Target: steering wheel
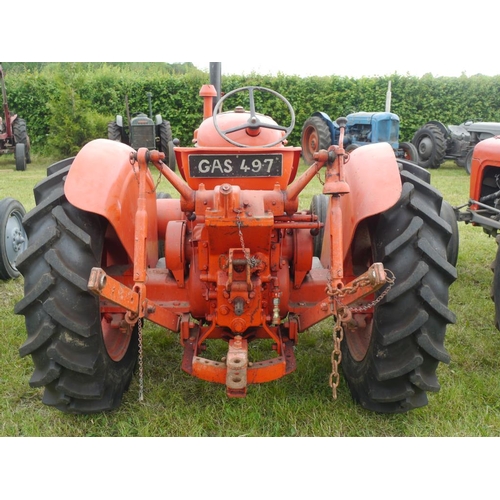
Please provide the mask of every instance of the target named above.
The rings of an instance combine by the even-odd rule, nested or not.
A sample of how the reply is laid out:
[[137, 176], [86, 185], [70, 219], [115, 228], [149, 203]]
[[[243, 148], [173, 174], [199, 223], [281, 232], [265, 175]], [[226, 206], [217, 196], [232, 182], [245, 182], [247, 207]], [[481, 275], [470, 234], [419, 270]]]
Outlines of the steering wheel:
[[[227, 134], [229, 134], [244, 129], [250, 129], [255, 130], [259, 128], [265, 128], [284, 131], [286, 135], [271, 143], [258, 146], [261, 147], [271, 147], [283, 141], [289, 136], [293, 129], [295, 122], [295, 114], [293, 108], [286, 98], [277, 92], [268, 88], [256, 86], [248, 86], [236, 89], [224, 95], [217, 103], [213, 111], [213, 119], [214, 127], [222, 138], [234, 145], [240, 147], [251, 147], [247, 145], [239, 143], [229, 138]], [[263, 122], [257, 115], [255, 109], [254, 94], [254, 90], [271, 93], [286, 104], [291, 117], [290, 125], [287, 127], [280, 125]], [[235, 94], [244, 91], [249, 91], [250, 116], [247, 122], [225, 130], [221, 130], [219, 126], [217, 117], [220, 116], [222, 105], [226, 99]]]

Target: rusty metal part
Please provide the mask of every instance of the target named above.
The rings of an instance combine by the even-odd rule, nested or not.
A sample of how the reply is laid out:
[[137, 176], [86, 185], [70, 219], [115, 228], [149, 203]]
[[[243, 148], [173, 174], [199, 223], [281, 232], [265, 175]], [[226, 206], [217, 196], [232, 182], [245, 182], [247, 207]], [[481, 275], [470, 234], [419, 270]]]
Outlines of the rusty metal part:
[[131, 289], [115, 279], [107, 275], [103, 269], [99, 268], [92, 268], [87, 287], [88, 286], [89, 291], [102, 298], [108, 300], [131, 313], [125, 317], [133, 324], [140, 318], [144, 317], [173, 331], [179, 331], [180, 316], [166, 308], [154, 302], [144, 298], [146, 293], [145, 286], [141, 286], [137, 284]]
[[238, 334], [235, 338], [229, 341], [229, 347], [226, 360], [226, 385], [227, 395], [230, 397], [243, 397], [246, 395], [247, 381], [248, 355], [248, 342], [240, 336]]

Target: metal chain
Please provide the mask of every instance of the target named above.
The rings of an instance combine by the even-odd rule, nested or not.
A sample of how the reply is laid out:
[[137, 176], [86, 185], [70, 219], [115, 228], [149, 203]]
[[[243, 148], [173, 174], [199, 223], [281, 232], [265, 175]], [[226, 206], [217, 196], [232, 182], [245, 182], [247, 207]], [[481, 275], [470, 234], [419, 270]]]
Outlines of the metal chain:
[[134, 174], [134, 176], [138, 184], [139, 184], [139, 177], [135, 167], [136, 161], [136, 156], [135, 152], [131, 152], [130, 154], [129, 161], [132, 167], [132, 170]]
[[331, 355], [332, 371], [329, 378], [329, 384], [332, 389], [333, 400], [337, 400], [337, 391], [340, 381], [339, 369], [342, 359], [341, 344], [344, 337], [344, 331], [342, 325], [342, 318], [348, 318], [352, 317], [351, 313], [364, 312], [378, 304], [387, 294], [394, 285], [396, 279], [393, 273], [389, 270], [385, 269], [386, 274], [390, 273], [390, 277], [385, 278], [388, 285], [376, 299], [366, 305], [357, 307], [350, 307], [343, 304], [339, 297], [354, 293], [360, 286], [367, 284], [365, 280], [354, 281], [354, 285], [351, 287], [332, 291], [330, 275], [328, 281], [327, 294], [332, 297], [334, 301], [333, 306], [336, 319], [333, 331], [333, 342], [334, 346]]
[[246, 249], [242, 231], [242, 222], [240, 216], [241, 210], [235, 210], [236, 214], [236, 220], [238, 228], [238, 232], [241, 246], [244, 253], [247, 264], [250, 268], [254, 268], [260, 262], [254, 257], [250, 257], [249, 253]]
[[158, 169], [159, 171], [158, 178], [154, 187], [151, 191], [147, 192], [150, 194], [155, 193], [157, 190], [159, 186], [162, 179], [162, 175], [164, 163], [160, 160], [161, 169], [162, 170]]
[[336, 318], [336, 322], [333, 329], [333, 339], [334, 347], [332, 351], [331, 357], [332, 369], [329, 380], [329, 384], [332, 389], [332, 396], [335, 401], [337, 398], [337, 389], [340, 383], [339, 368], [342, 359], [341, 344], [343, 340], [344, 334], [343, 329], [341, 325], [340, 314], [337, 314]]
[[143, 402], [144, 385], [143, 362], [143, 340], [142, 323], [142, 319], [138, 319], [138, 353], [139, 375], [139, 401]]
[[367, 304], [362, 306], [356, 307], [345, 306], [339, 298], [340, 295], [344, 296], [351, 293], [354, 293], [358, 287], [362, 285], [362, 279], [351, 288], [347, 288], [340, 290], [339, 294], [334, 295], [335, 299], [341, 307], [346, 307], [350, 311], [356, 313], [365, 312], [376, 305], [387, 295], [394, 285], [396, 279], [393, 273], [389, 269], [384, 269], [386, 275], [390, 274], [390, 277], [387, 277], [386, 280], [387, 285], [377, 298], [376, 298], [371, 302]]

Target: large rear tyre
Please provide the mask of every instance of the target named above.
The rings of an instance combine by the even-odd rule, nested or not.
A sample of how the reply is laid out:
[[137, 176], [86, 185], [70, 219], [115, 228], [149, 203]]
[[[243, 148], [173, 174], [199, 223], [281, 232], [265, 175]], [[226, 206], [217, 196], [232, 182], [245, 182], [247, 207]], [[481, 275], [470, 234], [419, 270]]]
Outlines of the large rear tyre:
[[130, 383], [138, 355], [138, 343], [137, 324], [134, 329], [124, 321], [124, 313], [104, 311], [98, 298], [88, 291], [87, 284], [91, 268], [104, 266], [103, 252], [107, 221], [100, 216], [77, 209], [68, 202], [64, 195], [64, 180], [70, 166], [57, 171], [35, 187], [36, 207], [27, 214], [24, 222], [29, 238], [29, 247], [19, 258], [18, 267], [24, 277], [24, 298], [15, 305], [15, 313], [24, 315], [28, 337], [20, 349], [20, 356], [32, 355], [35, 369], [29, 385], [44, 388], [43, 403], [69, 413], [91, 413], [114, 409], [120, 405], [124, 393]]
[[0, 279], [5, 280], [14, 279], [20, 276], [16, 263], [18, 257], [27, 247], [28, 243], [28, 239], [22, 223], [25, 212], [23, 205], [18, 201], [9, 197], [0, 200]]
[[305, 121], [301, 133], [301, 139], [302, 155], [304, 160], [308, 165], [312, 165], [314, 162], [314, 153], [322, 149], [328, 149], [332, 143], [332, 139], [329, 127], [328, 126], [323, 119], [317, 116], [312, 116]]
[[[447, 324], [455, 322], [455, 316], [448, 308], [448, 289], [457, 276], [456, 269], [447, 261], [447, 247], [451, 234], [450, 226], [440, 217], [442, 196], [427, 183], [417, 176], [404, 169], [401, 173], [403, 188], [400, 200], [390, 209], [379, 216], [378, 221], [364, 230], [359, 240], [364, 241], [371, 237], [372, 260], [380, 262], [395, 275], [396, 281], [385, 297], [367, 311], [353, 311], [353, 318], [357, 323], [357, 328], [346, 328], [342, 348], [342, 368], [353, 398], [367, 409], [383, 413], [401, 413], [427, 404], [427, 391], [436, 392], [441, 388], [435, 375], [439, 362], [449, 363], [450, 358], [443, 344]], [[366, 253], [358, 249], [358, 254], [366, 257]]]
[[433, 124], [428, 123], [417, 131], [414, 135], [411, 141], [417, 150], [419, 159], [419, 165], [428, 169], [435, 169], [439, 168], [445, 157], [446, 153], [446, 138], [440, 128]]

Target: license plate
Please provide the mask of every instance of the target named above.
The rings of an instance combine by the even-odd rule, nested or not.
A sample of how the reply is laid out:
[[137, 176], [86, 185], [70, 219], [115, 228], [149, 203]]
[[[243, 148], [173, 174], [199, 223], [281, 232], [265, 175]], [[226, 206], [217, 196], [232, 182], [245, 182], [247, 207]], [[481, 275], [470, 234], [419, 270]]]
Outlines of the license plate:
[[189, 156], [189, 169], [191, 178], [227, 178], [250, 177], [278, 177], [282, 175], [282, 154], [249, 154], [227, 155], [197, 155], [193, 154]]

